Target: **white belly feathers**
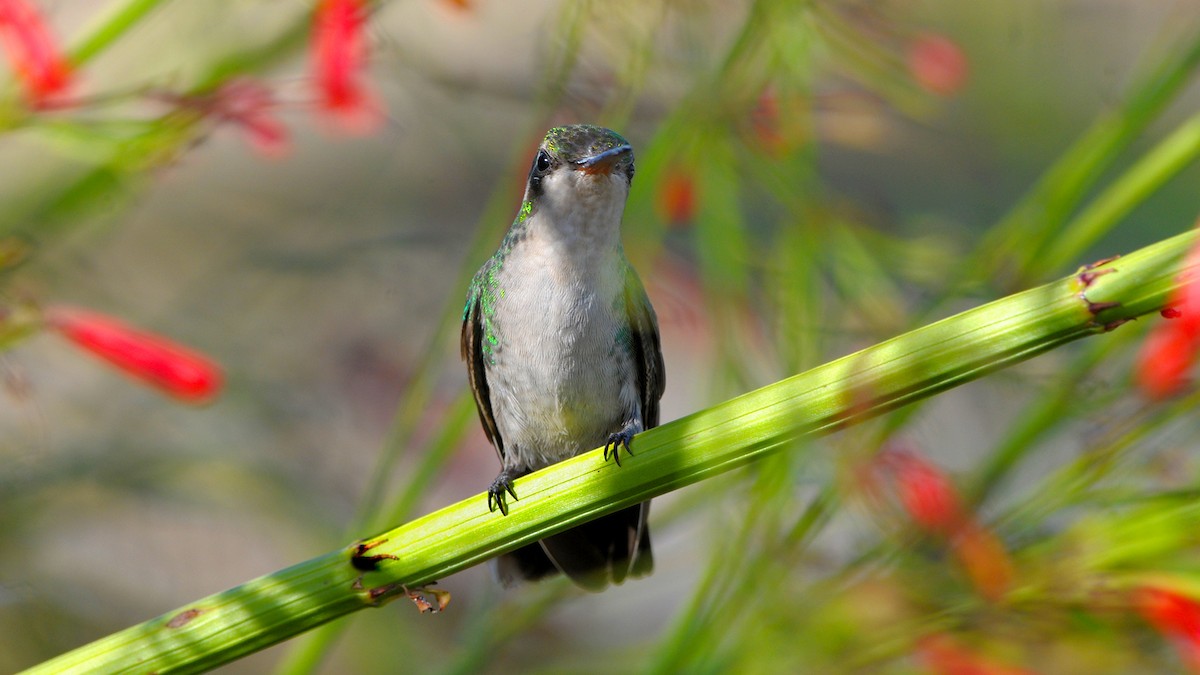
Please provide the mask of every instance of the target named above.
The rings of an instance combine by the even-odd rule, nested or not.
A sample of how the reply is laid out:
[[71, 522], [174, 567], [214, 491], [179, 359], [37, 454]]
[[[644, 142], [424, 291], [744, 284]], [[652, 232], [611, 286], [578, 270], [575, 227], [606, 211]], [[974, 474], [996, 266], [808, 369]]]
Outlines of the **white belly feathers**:
[[501, 294], [497, 299], [495, 326], [499, 339], [493, 364], [486, 365], [495, 420], [505, 447], [505, 465], [536, 469], [603, 445], [609, 434], [616, 432], [638, 411], [639, 400], [632, 358], [620, 344], [619, 336], [627, 329], [623, 299], [623, 264], [589, 266], [566, 273], [537, 256], [523, 256], [522, 265], [505, 264], [500, 275]]

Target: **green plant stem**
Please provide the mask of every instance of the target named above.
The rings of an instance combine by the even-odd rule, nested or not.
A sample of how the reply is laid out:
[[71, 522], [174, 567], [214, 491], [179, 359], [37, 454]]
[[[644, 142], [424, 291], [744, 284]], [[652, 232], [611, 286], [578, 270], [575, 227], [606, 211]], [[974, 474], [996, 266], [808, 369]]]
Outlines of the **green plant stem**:
[[[381, 604], [495, 556], [599, 516], [725, 472], [786, 447], [799, 437], [826, 434], [942, 391], [1163, 307], [1180, 282], [1177, 264], [1198, 235], [1190, 231], [1092, 269], [1086, 283], [1077, 274], [970, 310], [638, 435], [634, 455], [620, 466], [604, 461], [598, 449], [515, 481], [518, 496], [507, 517], [489, 511], [481, 493], [357, 545], [349, 546], [185, 606], [82, 647], [31, 669], [31, 673], [112, 672], [133, 669], [143, 672], [188, 672], [213, 668], [357, 610]], [[356, 552], [380, 558], [351, 561]]]
[[969, 286], [983, 281], [1000, 279], [1001, 288], [1028, 279], [1029, 266], [1037, 262], [1037, 255], [1060, 230], [1062, 224], [1112, 163], [1176, 96], [1189, 81], [1200, 63], [1200, 30], [1192, 30], [1182, 44], [1135, 85], [1121, 105], [1099, 119], [1064, 153], [1015, 207], [986, 234], [963, 269], [963, 276], [955, 286]]
[[[429, 485], [433, 482], [436, 472], [441, 469], [457, 447], [463, 433], [475, 416], [474, 399], [465, 390], [451, 406], [444, 421], [438, 425], [440, 432], [421, 457], [405, 486], [393, 503], [379, 512], [387, 515], [388, 522], [399, 522], [409, 517]], [[275, 669], [275, 673], [294, 675], [310, 672], [321, 660], [347, 626], [343, 623], [324, 625], [309, 635], [292, 649]]]
[[1032, 268], [1037, 275], [1061, 268], [1080, 256], [1132, 210], [1143, 203], [1165, 183], [1194, 162], [1200, 154], [1200, 114], [1195, 114], [1179, 127], [1108, 187], [1076, 217], [1067, 224], [1062, 232], [1042, 255], [1037, 256], [1037, 265]]
[[77, 67], [90, 60], [113, 44], [119, 38], [161, 5], [167, 4], [168, 0], [130, 0], [107, 13], [94, 28], [86, 32], [86, 37], [70, 49], [70, 59]]

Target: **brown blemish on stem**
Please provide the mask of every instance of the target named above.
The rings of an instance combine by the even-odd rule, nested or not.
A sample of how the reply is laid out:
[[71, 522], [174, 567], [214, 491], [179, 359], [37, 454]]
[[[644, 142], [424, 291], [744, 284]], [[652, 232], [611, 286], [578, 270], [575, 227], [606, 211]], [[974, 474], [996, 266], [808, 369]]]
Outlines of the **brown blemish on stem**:
[[380, 561], [385, 560], [400, 560], [396, 555], [388, 554], [366, 555], [366, 552], [386, 542], [387, 538], [369, 542], [359, 542], [353, 549], [350, 562], [355, 569], [364, 572], [376, 571], [379, 567]]
[[173, 617], [166, 623], [166, 627], [170, 629], [177, 629], [183, 627], [193, 619], [201, 615], [205, 611], [197, 608], [191, 608], [181, 612]]
[[1099, 313], [1121, 306], [1120, 302], [1093, 302], [1086, 297], [1086, 293], [1098, 277], [1119, 271], [1115, 268], [1095, 269], [1119, 258], [1119, 256], [1113, 256], [1081, 267], [1074, 278], [1078, 288], [1077, 297], [1084, 302], [1087, 310], [1092, 316], [1091, 324], [1100, 328], [1106, 333], [1129, 321], [1129, 319], [1120, 319], [1105, 323], [1101, 323], [1095, 320]]

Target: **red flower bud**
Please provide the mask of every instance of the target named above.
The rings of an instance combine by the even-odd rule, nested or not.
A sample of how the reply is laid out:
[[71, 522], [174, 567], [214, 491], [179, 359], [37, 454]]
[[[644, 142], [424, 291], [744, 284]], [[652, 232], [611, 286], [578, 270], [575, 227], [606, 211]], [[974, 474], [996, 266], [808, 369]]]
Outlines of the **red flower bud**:
[[70, 65], [51, 36], [50, 31], [35, 6], [24, 0], [0, 0], [0, 42], [15, 72], [24, 85], [26, 96], [30, 103], [36, 107], [46, 106], [50, 98], [65, 91], [71, 82], [72, 75]]
[[367, 16], [366, 0], [320, 0], [315, 13], [311, 46], [313, 77], [318, 90], [320, 106], [337, 126], [348, 133], [363, 134], [372, 132], [382, 120], [382, 107], [378, 100], [361, 81], [362, 72], [365, 68], [366, 48], [364, 33]]
[[144, 382], [175, 398], [192, 403], [205, 403], [217, 394], [222, 384], [222, 375], [219, 367], [207, 357], [160, 336], [141, 331], [113, 318], [85, 310], [65, 307], [54, 307], [45, 312], [46, 324], [80, 347], [115, 366], [131, 376]]
[[961, 48], [953, 41], [941, 35], [926, 33], [913, 40], [908, 49], [908, 66], [910, 73], [919, 86], [932, 93], [948, 97], [958, 92], [966, 83], [969, 73], [969, 65]]

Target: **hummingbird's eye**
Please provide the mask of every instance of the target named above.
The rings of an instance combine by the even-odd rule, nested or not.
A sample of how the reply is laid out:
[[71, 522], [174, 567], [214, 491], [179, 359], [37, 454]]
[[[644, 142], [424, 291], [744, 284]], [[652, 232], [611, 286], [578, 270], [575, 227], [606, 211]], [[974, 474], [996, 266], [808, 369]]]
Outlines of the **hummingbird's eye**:
[[544, 150], [540, 150], [535, 160], [535, 170], [539, 173], [543, 173], [549, 170], [551, 166], [551, 159], [548, 153]]

